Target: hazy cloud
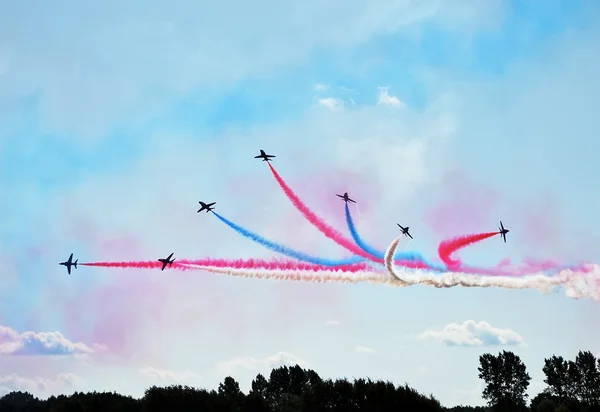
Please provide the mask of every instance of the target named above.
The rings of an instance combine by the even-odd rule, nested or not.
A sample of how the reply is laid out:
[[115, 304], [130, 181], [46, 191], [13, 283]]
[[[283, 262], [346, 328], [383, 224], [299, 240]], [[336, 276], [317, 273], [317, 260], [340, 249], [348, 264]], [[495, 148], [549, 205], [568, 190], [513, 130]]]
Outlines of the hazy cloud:
[[40, 332], [28, 331], [20, 333], [11, 328], [0, 325], [0, 355], [65, 355], [88, 354], [105, 349], [102, 345], [95, 345], [89, 346], [80, 342], [73, 342], [64, 337], [60, 332]]
[[189, 383], [201, 381], [201, 377], [197, 374], [193, 372], [188, 370], [180, 371], [176, 371], [160, 369], [151, 367], [146, 368], [139, 369], [139, 374], [144, 377], [164, 382], [185, 383]]
[[254, 371], [266, 371], [281, 366], [293, 366], [297, 364], [304, 367], [308, 364], [306, 361], [293, 354], [286, 352], [279, 352], [276, 354], [265, 358], [237, 357], [217, 364], [217, 369], [220, 373], [232, 375], [241, 370]]
[[357, 346], [354, 350], [358, 353], [363, 353], [372, 354], [376, 353], [376, 351], [368, 347], [364, 346]]
[[524, 343], [523, 338], [513, 330], [497, 328], [484, 321], [476, 322], [472, 320], [467, 320], [461, 324], [451, 323], [445, 326], [440, 330], [428, 330], [420, 334], [418, 338], [436, 340], [441, 342], [448, 346], [486, 346], [509, 345], [520, 345]]
[[31, 378], [23, 377], [13, 373], [10, 375], [0, 376], [0, 397], [12, 391], [18, 391], [29, 392], [37, 396], [44, 396], [55, 395], [79, 389], [85, 383], [84, 379], [76, 375], [69, 373], [60, 374], [53, 378], [45, 378], [37, 377]]

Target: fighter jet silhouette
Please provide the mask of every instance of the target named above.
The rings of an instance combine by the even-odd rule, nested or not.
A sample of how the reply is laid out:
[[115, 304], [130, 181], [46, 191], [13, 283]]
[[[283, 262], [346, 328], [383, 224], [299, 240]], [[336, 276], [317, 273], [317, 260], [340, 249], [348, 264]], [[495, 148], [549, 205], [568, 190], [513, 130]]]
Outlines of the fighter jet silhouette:
[[207, 204], [201, 201], [199, 201], [199, 203], [201, 206], [201, 208], [196, 212], [198, 213], [204, 210], [206, 210], [206, 214], [207, 213], [215, 208], [211, 208], [212, 206], [216, 204], [216, 202], [214, 202]]
[[256, 158], [262, 158], [264, 162], [265, 161], [271, 161], [268, 159], [272, 158], [277, 157], [273, 155], [269, 155], [264, 152], [265, 151], [261, 149], [260, 151], [260, 155], [253, 157]]
[[348, 197], [348, 193], [346, 192], [342, 195], [337, 194], [335, 195], [343, 199], [346, 203], [349, 202], [356, 203], [356, 202]]
[[409, 228], [408, 226], [404, 228], [405, 227], [403, 227], [397, 223], [397, 224], [401, 230], [404, 235], [410, 237], [412, 239], [414, 239], [409, 232]]
[[175, 260], [175, 259], [170, 260], [174, 253], [171, 253], [168, 257], [164, 259], [162, 258], [158, 259], [158, 261], [163, 263], [161, 270], [162, 271], [164, 271], [165, 268], [167, 264], [168, 264], [170, 267]]
[[77, 270], [77, 265], [78, 259], [73, 262], [72, 263], [73, 254], [72, 252], [69, 258], [66, 262], [60, 262], [59, 265], [60, 265], [66, 266], [69, 276], [71, 273], [71, 266], [74, 266]]
[[502, 221], [500, 221], [499, 234], [503, 237], [505, 244], [506, 242], [506, 233], [510, 232], [509, 231], [508, 229], [505, 229], [502, 223]]

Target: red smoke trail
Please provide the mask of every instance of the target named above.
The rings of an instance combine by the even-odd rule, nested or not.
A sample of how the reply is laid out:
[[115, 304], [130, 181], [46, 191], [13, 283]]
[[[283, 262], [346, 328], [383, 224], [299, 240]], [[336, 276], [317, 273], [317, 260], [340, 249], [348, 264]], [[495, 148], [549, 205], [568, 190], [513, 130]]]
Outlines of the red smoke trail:
[[498, 234], [500, 232], [488, 232], [486, 233], [474, 234], [462, 236], [447, 240], [441, 242], [438, 248], [438, 253], [441, 260], [447, 265], [449, 269], [458, 270], [462, 264], [461, 260], [455, 260], [451, 259], [451, 255], [460, 249]]
[[[165, 269], [171, 268], [181, 270], [188, 270], [192, 269], [189, 265], [208, 266], [215, 267], [239, 269], [256, 269], [279, 270], [333, 271], [350, 272], [364, 271], [369, 269], [368, 263], [359, 263], [350, 265], [332, 266], [332, 267], [285, 260], [275, 260], [271, 261], [256, 259], [241, 260], [243, 259], [234, 260], [216, 259], [207, 258], [199, 260], [178, 260], [171, 265], [167, 265]], [[123, 261], [121, 262], [101, 262], [81, 263], [78, 265], [87, 266], [124, 268], [154, 269], [158, 269], [162, 268], [162, 262], [156, 261]]]
[[272, 173], [285, 194], [294, 205], [304, 216], [308, 220], [326, 236], [347, 250], [357, 255], [378, 263], [383, 263], [383, 259], [380, 259], [364, 251], [336, 230], [323, 221], [308, 208], [292, 190], [281, 177], [268, 161], [268, 165]]
[[[112, 267], [117, 268], [132, 268], [147, 269], [162, 268], [162, 263], [157, 261], [123, 261], [121, 262], [97, 262], [79, 263], [80, 266]], [[167, 265], [166, 269], [170, 268], [174, 268], [182, 270], [189, 270], [189, 267], [176, 262], [171, 265]]]
[[370, 269], [369, 263], [357, 263], [349, 265], [327, 266], [288, 260], [273, 260], [249, 259], [245, 260], [241, 259], [234, 260], [212, 259], [203, 259], [201, 260], [180, 260], [180, 264], [189, 264], [201, 266], [222, 267], [237, 269], [256, 269], [279, 270], [333, 271], [352, 272], [365, 271]]
[[350, 275], [331, 271], [331, 267], [327, 267], [329, 274], [322, 271], [316, 271], [308, 270], [302, 271], [286, 270], [282, 271], [276, 270], [269, 271], [258, 269], [239, 269], [220, 267], [198, 266], [194, 266], [197, 270], [202, 270], [214, 273], [247, 278], [252, 278], [293, 281], [323, 283], [330, 282], [351, 283], [355, 284], [361, 282], [377, 283], [388, 284], [392, 286], [403, 286], [403, 284], [395, 280], [386, 273], [380, 273], [369, 271], [360, 271]]

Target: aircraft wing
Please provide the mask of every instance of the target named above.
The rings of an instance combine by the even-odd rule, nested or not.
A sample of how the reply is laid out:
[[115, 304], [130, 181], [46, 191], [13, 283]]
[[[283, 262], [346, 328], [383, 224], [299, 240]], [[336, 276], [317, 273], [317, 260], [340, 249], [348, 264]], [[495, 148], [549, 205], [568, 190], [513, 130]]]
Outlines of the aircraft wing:
[[407, 234], [410, 238], [414, 240], [414, 239], [410, 233], [407, 233]]
[[349, 202], [356, 203], [354, 200], [350, 199], [348, 199]]
[[71, 267], [69, 266], [67, 266], [67, 270], [69, 275], [71, 274]]

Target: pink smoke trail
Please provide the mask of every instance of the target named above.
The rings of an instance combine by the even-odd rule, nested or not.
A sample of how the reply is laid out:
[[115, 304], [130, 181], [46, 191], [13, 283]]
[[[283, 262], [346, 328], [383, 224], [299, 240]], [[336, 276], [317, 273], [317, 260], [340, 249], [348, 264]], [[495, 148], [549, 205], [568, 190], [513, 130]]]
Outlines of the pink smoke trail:
[[458, 270], [462, 265], [462, 261], [452, 259], [451, 255], [461, 249], [472, 244], [496, 235], [500, 232], [489, 232], [485, 233], [473, 234], [452, 238], [441, 242], [438, 248], [438, 253], [440, 258], [448, 267], [450, 269]]
[[[97, 262], [79, 263], [80, 266], [92, 266], [96, 267], [119, 268], [127, 268], [150, 269], [158, 269], [162, 268], [162, 263], [157, 261], [122, 261], [120, 262]], [[167, 265], [165, 269], [190, 270], [189, 266], [176, 262], [171, 265]]]
[[249, 259], [245, 260], [241, 259], [234, 260], [212, 259], [203, 259], [201, 260], [181, 260], [180, 263], [188, 265], [194, 265], [218, 267], [227, 267], [237, 269], [255, 269], [278, 270], [295, 270], [332, 271], [355, 272], [364, 271], [370, 268], [369, 264], [364, 262], [346, 265], [330, 266], [320, 265], [289, 260], [275, 260]]
[[[336, 271], [349, 272], [349, 273], [368, 270], [369, 266], [367, 263], [359, 263], [350, 265], [332, 266], [325, 266], [287, 260], [274, 260], [270, 261], [258, 259], [251, 259], [245, 260], [239, 259], [235, 260], [215, 259], [207, 258], [199, 260], [176, 260], [172, 265], [167, 265], [165, 269], [171, 268], [181, 270], [190, 270], [190, 265], [195, 265], [217, 267], [226, 267], [244, 269], [290, 270]], [[158, 269], [162, 268], [162, 262], [156, 261], [124, 261], [122, 262], [101, 262], [81, 263], [78, 265], [87, 266], [125, 268], [154, 269]]]
[[273, 175], [284, 192], [289, 199], [294, 205], [303, 215], [303, 216], [327, 237], [354, 254], [358, 255], [375, 262], [379, 263], [383, 263], [383, 260], [366, 252], [345, 237], [338, 231], [334, 228], [328, 225], [306, 206], [281, 177], [269, 162], [267, 162], [270, 169]]
[[209, 266], [193, 265], [193, 268], [218, 274], [247, 278], [253, 278], [277, 280], [282, 280], [319, 283], [335, 282], [340, 283], [354, 283], [365, 282], [383, 284], [388, 284], [394, 286], [404, 286], [385, 272], [359, 271], [350, 275], [340, 272], [332, 271], [330, 266], [327, 271], [313, 270], [274, 270], [233, 268], [223, 267], [213, 267]]
[[589, 264], [584, 273], [568, 269], [563, 270], [555, 276], [545, 276], [538, 273], [529, 273], [529, 276], [518, 277], [512, 276], [475, 276], [471, 274], [456, 272], [450, 272], [439, 275], [424, 271], [416, 275], [397, 271], [394, 264], [393, 258], [400, 240], [400, 236], [391, 243], [386, 252], [384, 260], [388, 273], [398, 281], [407, 286], [419, 284], [431, 286], [438, 288], [449, 288], [458, 286], [469, 287], [498, 287], [508, 289], [525, 289], [532, 288], [544, 293], [548, 293], [557, 286], [561, 286], [565, 289], [567, 297], [574, 299], [578, 299], [586, 297], [600, 301], [600, 264]]

